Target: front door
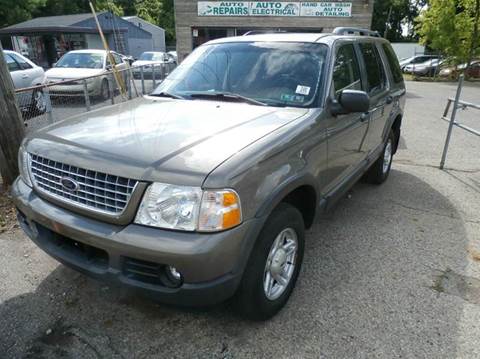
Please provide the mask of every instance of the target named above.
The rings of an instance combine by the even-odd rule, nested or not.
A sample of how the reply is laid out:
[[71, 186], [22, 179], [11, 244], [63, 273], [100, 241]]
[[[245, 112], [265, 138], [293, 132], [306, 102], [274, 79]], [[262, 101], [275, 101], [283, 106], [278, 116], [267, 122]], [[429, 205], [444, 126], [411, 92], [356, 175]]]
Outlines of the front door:
[[[328, 163], [328, 190], [333, 189], [347, 179], [350, 175], [354, 173], [358, 167], [366, 157], [368, 148], [364, 145], [368, 128], [368, 117], [361, 113], [350, 113], [329, 118], [327, 123]], [[343, 42], [336, 47], [336, 53], [334, 65], [331, 96], [332, 101], [337, 100], [339, 95], [342, 91], [347, 89], [356, 90], [363, 90], [359, 63], [353, 43]]]

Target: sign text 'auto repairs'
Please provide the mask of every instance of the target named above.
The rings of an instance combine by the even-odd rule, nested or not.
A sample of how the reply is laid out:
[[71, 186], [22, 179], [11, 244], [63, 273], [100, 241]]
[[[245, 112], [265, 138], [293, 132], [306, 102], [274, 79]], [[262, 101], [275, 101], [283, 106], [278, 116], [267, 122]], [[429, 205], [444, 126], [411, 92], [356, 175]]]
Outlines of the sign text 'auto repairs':
[[352, 9], [352, 3], [346, 2], [272, 2], [268, 1], [246, 2], [211, 1], [200, 1], [198, 4], [198, 16], [278, 16], [331, 17], [351, 17]]

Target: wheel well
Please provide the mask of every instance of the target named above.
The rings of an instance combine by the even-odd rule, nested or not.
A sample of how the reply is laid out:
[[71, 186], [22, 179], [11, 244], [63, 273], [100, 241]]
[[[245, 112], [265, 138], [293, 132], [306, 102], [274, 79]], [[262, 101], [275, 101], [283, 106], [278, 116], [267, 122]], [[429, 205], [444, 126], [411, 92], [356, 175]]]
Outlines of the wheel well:
[[281, 202], [287, 203], [295, 207], [299, 210], [303, 217], [306, 228], [310, 228], [313, 222], [315, 215], [316, 206], [317, 202], [315, 189], [309, 185], [305, 185], [297, 188], [288, 194]]
[[392, 129], [395, 135], [395, 140], [394, 153], [396, 153], [398, 146], [400, 138], [400, 134], [401, 130], [400, 131], [402, 119], [401, 115], [398, 115], [395, 119], [392, 125]]

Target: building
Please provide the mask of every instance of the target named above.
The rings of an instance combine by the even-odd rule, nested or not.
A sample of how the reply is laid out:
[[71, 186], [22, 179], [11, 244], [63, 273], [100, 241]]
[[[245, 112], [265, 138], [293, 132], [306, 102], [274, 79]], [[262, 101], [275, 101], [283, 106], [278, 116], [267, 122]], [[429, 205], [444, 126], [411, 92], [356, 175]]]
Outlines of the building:
[[425, 46], [415, 43], [398, 42], [396, 43], [392, 43], [392, 46], [398, 58], [399, 59], [403, 59], [411, 57], [417, 55], [423, 55], [425, 52]]
[[165, 37], [165, 30], [140, 18], [137, 16], [126, 16], [128, 17], [123, 17], [123, 19], [148, 32], [152, 35], [153, 47], [153, 51], [166, 52]]
[[[92, 13], [81, 14], [45, 17], [36, 18], [4, 28], [0, 30], [0, 37], [8, 37], [11, 41], [12, 49], [27, 56], [41, 66], [46, 68], [50, 67], [65, 53], [72, 50], [92, 48], [97, 49], [102, 49], [103, 45]], [[110, 48], [110, 49], [126, 55], [137, 57], [144, 51], [152, 51], [153, 47], [152, 34], [145, 30], [109, 12], [99, 12], [97, 16]]]
[[241, 35], [249, 31], [258, 30], [274, 30], [320, 32], [327, 32], [338, 26], [370, 28], [373, 9], [373, 0], [351, 0], [347, 2], [323, 2], [315, 1], [305, 2], [299, 1], [283, 2], [267, 1], [245, 2], [213, 1], [183, 0], [175, 0], [175, 9], [177, 48], [180, 61], [195, 48], [205, 42], [216, 38]]

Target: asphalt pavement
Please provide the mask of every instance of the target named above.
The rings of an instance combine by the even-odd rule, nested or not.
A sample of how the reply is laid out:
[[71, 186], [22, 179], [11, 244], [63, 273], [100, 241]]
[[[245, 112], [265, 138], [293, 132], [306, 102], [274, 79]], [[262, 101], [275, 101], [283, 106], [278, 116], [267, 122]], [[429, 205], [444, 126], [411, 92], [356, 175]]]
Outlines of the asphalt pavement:
[[[455, 85], [407, 82], [408, 96], [401, 143], [388, 181], [379, 187], [358, 183], [334, 210], [317, 221], [307, 235], [304, 263], [297, 286], [287, 306], [272, 321], [253, 323], [235, 316], [228, 303], [206, 310], [188, 310], [158, 304], [120, 288], [94, 281], [57, 263], [32, 244], [18, 229], [0, 234], [0, 357], [27, 358], [320, 358], [479, 358], [480, 352], [480, 138], [454, 128], [445, 171], [437, 169], [448, 125], [440, 119], [447, 98], [455, 94]], [[480, 111], [466, 110], [459, 113], [459, 120], [480, 128]], [[462, 99], [480, 102], [480, 85], [466, 85]]]

